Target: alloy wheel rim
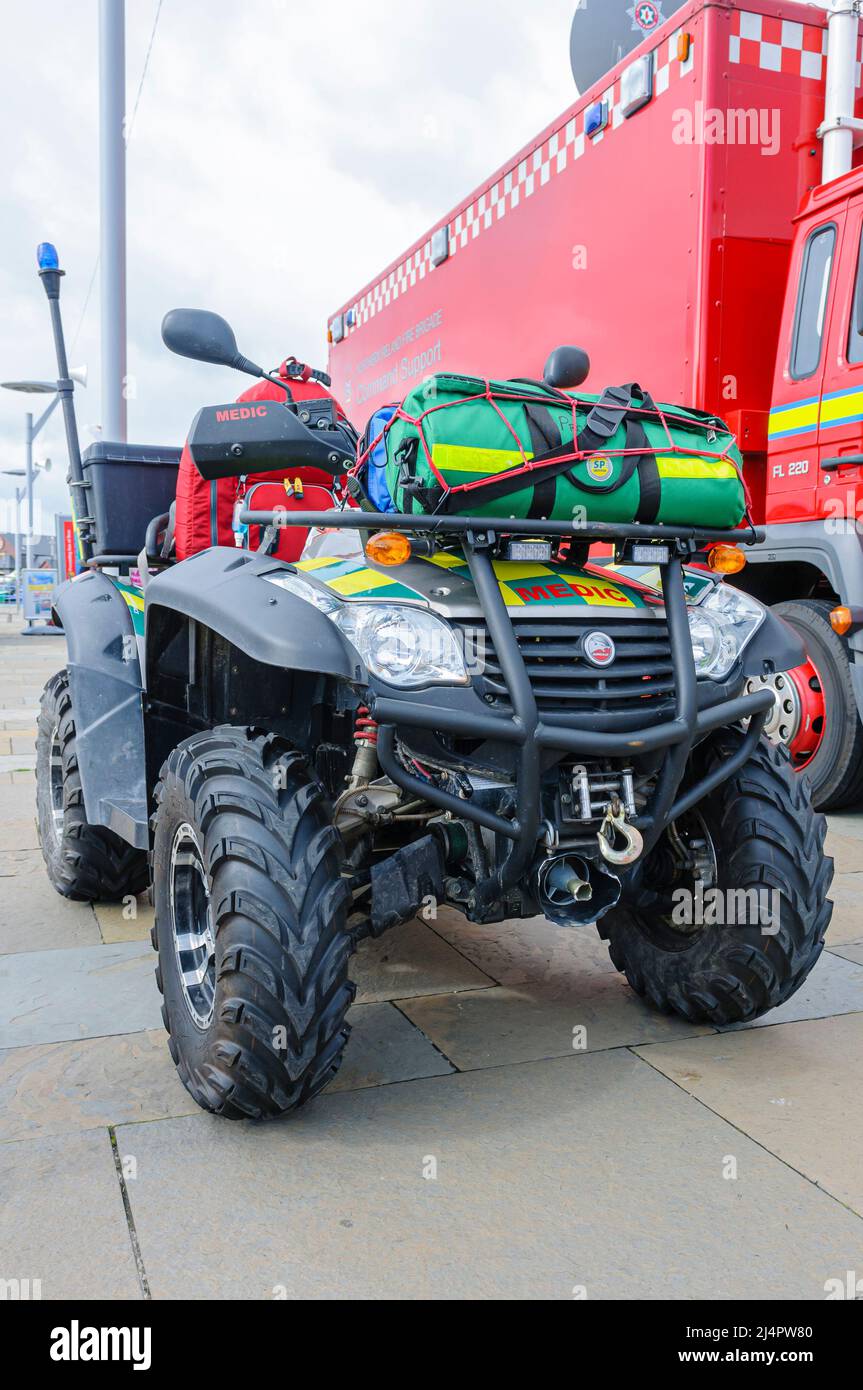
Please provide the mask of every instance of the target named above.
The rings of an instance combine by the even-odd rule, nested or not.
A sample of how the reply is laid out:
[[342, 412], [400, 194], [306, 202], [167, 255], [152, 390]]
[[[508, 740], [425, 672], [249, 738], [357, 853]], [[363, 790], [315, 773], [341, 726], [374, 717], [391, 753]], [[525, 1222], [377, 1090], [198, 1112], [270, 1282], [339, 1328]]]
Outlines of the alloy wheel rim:
[[59, 727], [55, 725], [51, 735], [49, 753], [49, 774], [50, 808], [51, 812], [50, 825], [55, 847], [59, 846], [62, 840], [65, 810], [64, 809], [64, 785], [62, 751], [59, 733]]
[[204, 1031], [213, 1020], [215, 995], [215, 943], [209, 885], [201, 847], [196, 831], [189, 823], [183, 822], [175, 832], [171, 851], [169, 887], [173, 944], [178, 973], [187, 1010], [196, 1027]]

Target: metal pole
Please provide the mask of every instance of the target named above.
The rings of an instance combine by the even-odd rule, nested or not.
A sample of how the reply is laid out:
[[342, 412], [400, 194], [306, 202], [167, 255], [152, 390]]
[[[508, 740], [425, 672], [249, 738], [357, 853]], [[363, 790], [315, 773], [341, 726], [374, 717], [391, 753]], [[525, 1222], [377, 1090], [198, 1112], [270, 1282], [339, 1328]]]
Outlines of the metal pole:
[[127, 438], [127, 417], [125, 393], [126, 365], [126, 207], [125, 184], [125, 69], [124, 0], [100, 0], [100, 211], [102, 428], [104, 440], [125, 442]]
[[20, 504], [26, 490], [20, 488], [15, 488], [15, 534], [14, 538], [15, 552], [16, 598], [16, 609], [20, 614], [23, 605], [21, 575], [21, 548], [20, 525]]
[[26, 487], [27, 509], [26, 562], [27, 568], [32, 568], [34, 518], [33, 513], [33, 488], [34, 480], [33, 457], [33, 415], [29, 411], [26, 415]]
[[832, 0], [828, 21], [828, 48], [826, 77], [825, 118], [820, 130], [823, 137], [823, 155], [822, 182], [826, 183], [850, 171], [853, 163], [855, 98], [856, 92], [856, 68], [858, 41], [859, 0]]

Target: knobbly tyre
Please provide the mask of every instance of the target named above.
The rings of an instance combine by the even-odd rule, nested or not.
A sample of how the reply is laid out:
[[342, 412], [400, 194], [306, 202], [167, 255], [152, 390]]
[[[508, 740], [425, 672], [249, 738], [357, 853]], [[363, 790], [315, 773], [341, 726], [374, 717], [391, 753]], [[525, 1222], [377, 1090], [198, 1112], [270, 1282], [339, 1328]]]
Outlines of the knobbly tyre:
[[[801, 660], [798, 638], [779, 618], [696, 563], [730, 533], [681, 526], [592, 524], [578, 531], [579, 547], [600, 540], [613, 546], [613, 564], [589, 564], [575, 548], [573, 523], [500, 517], [376, 515], [355, 507], [292, 514], [291, 524], [310, 528], [303, 558], [290, 564], [276, 554], [281, 513], [246, 509], [238, 521], [264, 538], [261, 550], [215, 547], [175, 564], [158, 541], [167, 517], [144, 524], [140, 501], [148, 451], [130, 446], [107, 484], [79, 455], [59, 317], [57, 256], [44, 255], [42, 275], [51, 302], [71, 461], [71, 483], [87, 569], [58, 592], [55, 609], [69, 640], [69, 663], [43, 693], [37, 745], [39, 830], [49, 877], [59, 892], [78, 900], [117, 899], [150, 885], [155, 906], [153, 940], [171, 1054], [186, 1087], [202, 1107], [230, 1118], [273, 1116], [299, 1107], [334, 1077], [349, 1037], [349, 958], [357, 943], [411, 918], [430, 897], [479, 923], [544, 915], [564, 928], [600, 930], [618, 970], [657, 1008], [718, 1024], [753, 1018], [791, 997], [818, 959], [830, 914], [824, 820], [811, 809], [807, 784], [761, 735], [773, 695], [746, 682]], [[204, 477], [313, 464], [341, 476], [355, 461], [355, 438], [324, 416], [307, 427], [288, 401], [239, 421], [212, 407], [199, 412], [189, 440]], [[173, 351], [262, 373], [238, 353], [231, 328], [214, 315], [174, 310], [162, 332]], [[695, 896], [712, 887], [750, 904], [732, 925], [674, 912], [682, 889]], [[583, 377], [583, 354], [557, 350], [546, 377], [555, 387], [575, 387]], [[112, 550], [110, 517], [119, 509], [125, 525], [138, 508], [141, 555]], [[769, 924], [751, 900], [774, 895]]]

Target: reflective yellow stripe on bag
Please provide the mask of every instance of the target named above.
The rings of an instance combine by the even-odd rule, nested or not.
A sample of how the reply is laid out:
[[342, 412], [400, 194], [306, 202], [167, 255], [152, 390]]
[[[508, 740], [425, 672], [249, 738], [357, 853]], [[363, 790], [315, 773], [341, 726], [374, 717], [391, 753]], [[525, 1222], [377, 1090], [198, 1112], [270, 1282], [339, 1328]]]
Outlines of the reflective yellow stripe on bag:
[[660, 478], [693, 480], [698, 479], [721, 480], [732, 479], [738, 476], [738, 471], [733, 463], [727, 460], [709, 460], [697, 457], [657, 456], [657, 466]]

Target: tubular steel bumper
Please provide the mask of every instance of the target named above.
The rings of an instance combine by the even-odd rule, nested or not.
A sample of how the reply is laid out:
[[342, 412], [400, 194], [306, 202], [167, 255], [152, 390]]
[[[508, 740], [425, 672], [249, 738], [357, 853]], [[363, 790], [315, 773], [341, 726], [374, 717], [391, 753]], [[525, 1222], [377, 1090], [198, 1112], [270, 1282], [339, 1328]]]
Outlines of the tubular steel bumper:
[[[444, 533], [462, 538], [471, 575], [510, 696], [512, 714], [471, 713], [440, 702], [440, 688], [423, 700], [371, 695], [372, 712], [378, 724], [377, 753], [383, 773], [412, 796], [503, 836], [510, 845], [492, 880], [483, 887], [483, 897], [490, 899], [518, 884], [533, 862], [541, 828], [541, 748], [588, 757], [625, 757], [664, 750], [651, 807], [634, 822], [643, 834], [646, 854], [667, 826], [739, 769], [749, 759], [761, 735], [774, 695], [767, 688], [698, 710], [697, 683], [683, 582], [682, 557], [703, 545], [720, 540], [754, 544], [760, 539], [759, 532], [706, 531], [688, 527], [596, 524], [586, 526], [547, 521], [370, 514], [356, 511], [337, 513], [289, 513], [291, 526], [336, 526], [366, 530], [378, 528]], [[506, 605], [495, 576], [490, 553], [497, 535], [502, 534], [573, 536], [592, 541], [650, 540], [669, 543], [669, 557], [660, 569], [675, 683], [675, 712], [665, 723], [628, 731], [597, 731], [563, 715], [542, 719]], [[395, 755], [396, 730], [412, 727], [512, 744], [516, 754], [515, 787], [517, 814], [512, 820], [429, 784], [405, 770]], [[748, 718], [751, 723], [736, 753], [682, 794], [678, 793], [694, 744], [705, 734]], [[242, 512], [240, 521], [254, 525], [279, 524], [272, 513]]]

